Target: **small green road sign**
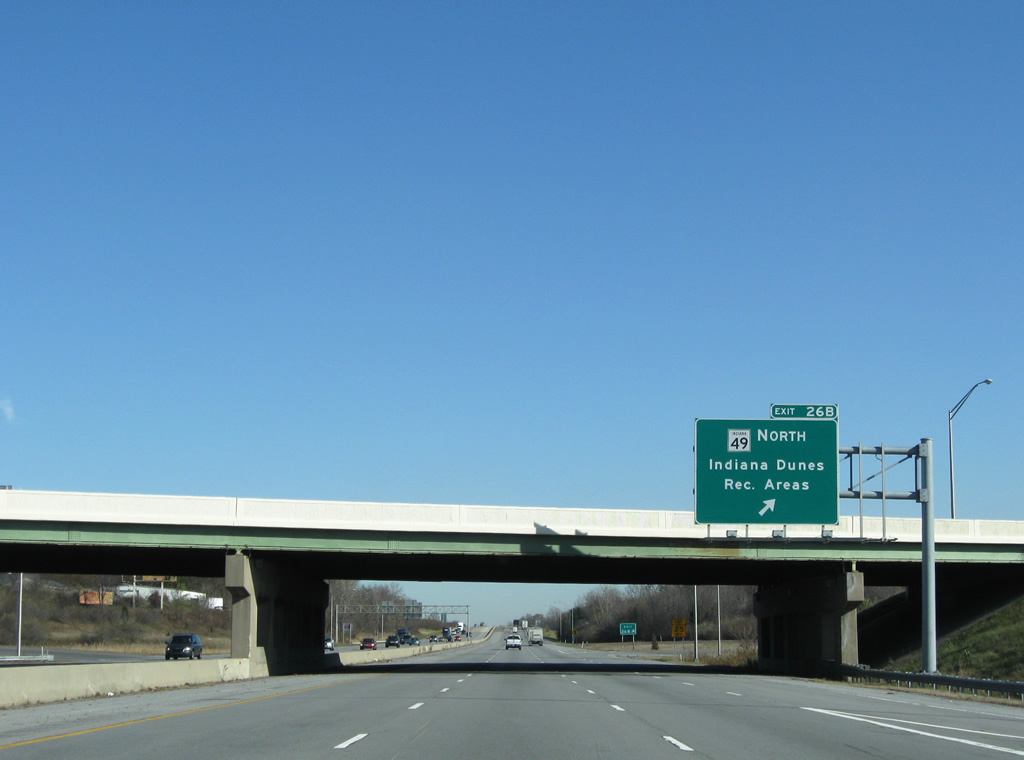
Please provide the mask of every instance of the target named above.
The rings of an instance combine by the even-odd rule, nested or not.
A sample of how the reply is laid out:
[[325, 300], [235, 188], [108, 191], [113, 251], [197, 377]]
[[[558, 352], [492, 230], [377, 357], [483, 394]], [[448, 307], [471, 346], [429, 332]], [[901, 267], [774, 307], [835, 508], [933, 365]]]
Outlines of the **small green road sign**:
[[628, 635], [635, 636], [636, 634], [637, 627], [636, 623], [620, 623], [620, 636], [624, 636]]
[[695, 426], [695, 518], [698, 523], [759, 524], [837, 524], [839, 514], [838, 426], [835, 419], [813, 419], [728, 420], [698, 419]]
[[799, 419], [838, 420], [838, 405], [834, 404], [772, 404], [770, 408], [770, 418], [775, 419]]

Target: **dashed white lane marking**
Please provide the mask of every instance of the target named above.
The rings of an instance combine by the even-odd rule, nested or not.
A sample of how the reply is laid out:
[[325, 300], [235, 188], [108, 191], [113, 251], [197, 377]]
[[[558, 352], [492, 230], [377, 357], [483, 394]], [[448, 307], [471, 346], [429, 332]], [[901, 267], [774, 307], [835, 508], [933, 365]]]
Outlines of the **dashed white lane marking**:
[[338, 745], [336, 745], [335, 749], [344, 749], [366, 737], [369, 734], [361, 733], [363, 734], [358, 734]]
[[664, 739], [675, 746], [679, 749], [683, 751], [694, 751], [692, 748], [670, 736], [665, 735], [667, 736], [663, 736]]
[[422, 703], [417, 703], [413, 705], [408, 708], [410, 710], [415, 710], [422, 706], [423, 706], [424, 703], [420, 702]]
[[695, 686], [695, 684], [690, 682], [681, 682], [686, 686]]
[[459, 679], [458, 678], [457, 683], [461, 683], [464, 682], [465, 679]]
[[729, 694], [727, 695], [738, 696], [742, 696], [742, 694], [734, 692], [729, 691], [725, 693]]
[[441, 693], [444, 693], [449, 691], [449, 687], [444, 687], [446, 688], [441, 689]]
[[587, 689], [587, 692], [591, 694], [595, 694], [596, 692], [592, 691], [594, 690]]
[[899, 722], [904, 722], [930, 728], [939, 728], [964, 732], [975, 733], [1003, 738], [1012, 738], [1008, 735], [996, 734], [968, 729], [958, 729], [946, 726], [934, 726], [930, 724], [916, 723], [910, 721], [899, 721], [893, 718], [884, 720], [856, 714], [833, 711], [817, 708], [802, 707], [801, 709], [850, 720], [918, 735], [1006, 753], [1018, 756], [1024, 756], [1024, 751], [956, 737], [952, 737], [895, 724]]
[[609, 706], [611, 707], [617, 711], [620, 711], [625, 712], [625, 709], [617, 705], [613, 704]]

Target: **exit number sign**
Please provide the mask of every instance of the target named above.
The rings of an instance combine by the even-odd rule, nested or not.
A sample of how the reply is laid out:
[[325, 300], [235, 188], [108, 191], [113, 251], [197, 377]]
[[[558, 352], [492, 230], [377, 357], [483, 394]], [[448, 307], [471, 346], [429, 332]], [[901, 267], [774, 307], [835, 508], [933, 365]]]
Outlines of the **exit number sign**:
[[772, 404], [770, 410], [770, 419], [803, 419], [838, 420], [838, 404]]

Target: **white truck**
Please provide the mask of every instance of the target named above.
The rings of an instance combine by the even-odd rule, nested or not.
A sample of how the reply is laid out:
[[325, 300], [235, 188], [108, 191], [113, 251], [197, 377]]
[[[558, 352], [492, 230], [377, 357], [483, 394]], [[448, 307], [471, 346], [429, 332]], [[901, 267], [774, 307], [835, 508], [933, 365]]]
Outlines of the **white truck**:
[[527, 630], [527, 640], [529, 645], [531, 646], [535, 644], [543, 646], [543, 628], [539, 627], [529, 627]]

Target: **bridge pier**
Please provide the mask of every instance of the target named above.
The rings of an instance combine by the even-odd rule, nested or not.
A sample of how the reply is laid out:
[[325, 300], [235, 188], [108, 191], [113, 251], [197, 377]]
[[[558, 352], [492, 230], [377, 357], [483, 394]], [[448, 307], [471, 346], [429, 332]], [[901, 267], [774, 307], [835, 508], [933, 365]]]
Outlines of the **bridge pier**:
[[270, 675], [316, 669], [323, 664], [324, 615], [329, 603], [328, 587], [323, 579], [288, 563], [236, 553], [226, 555], [225, 584], [232, 598], [232, 657], [248, 658], [257, 666], [265, 664]]
[[830, 675], [836, 664], [858, 664], [857, 608], [864, 601], [864, 586], [862, 572], [846, 572], [836, 576], [806, 579], [759, 588], [755, 595], [754, 613], [758, 620], [759, 648], [759, 667], [761, 671], [806, 676]]

